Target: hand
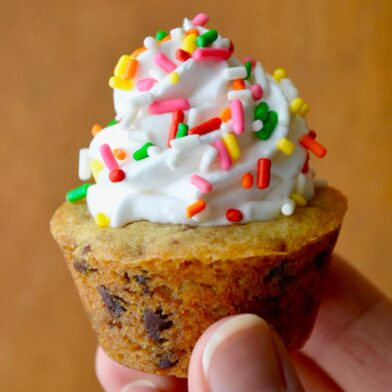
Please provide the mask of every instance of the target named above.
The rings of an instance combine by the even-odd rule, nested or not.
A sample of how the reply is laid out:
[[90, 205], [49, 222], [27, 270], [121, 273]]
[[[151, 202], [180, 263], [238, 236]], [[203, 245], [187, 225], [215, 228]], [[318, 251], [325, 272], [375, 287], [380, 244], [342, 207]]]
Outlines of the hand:
[[158, 391], [171, 392], [206, 392], [315, 391], [319, 392], [340, 391], [390, 391], [392, 384], [392, 303], [351, 267], [342, 260], [335, 257], [325, 284], [326, 288], [320, 310], [312, 336], [302, 351], [289, 356], [280, 339], [263, 320], [253, 315], [241, 315], [224, 318], [208, 328], [198, 341], [193, 351], [187, 380], [151, 375], [127, 368], [109, 359], [102, 350], [98, 347], [96, 362], [97, 377], [106, 392], [154, 392]]

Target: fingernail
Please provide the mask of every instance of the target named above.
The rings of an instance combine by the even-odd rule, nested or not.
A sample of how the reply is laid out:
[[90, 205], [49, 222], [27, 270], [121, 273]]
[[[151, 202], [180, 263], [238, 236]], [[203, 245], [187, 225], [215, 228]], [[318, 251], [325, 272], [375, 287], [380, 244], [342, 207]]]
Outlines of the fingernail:
[[265, 321], [253, 314], [244, 314], [232, 318], [223, 323], [211, 337], [204, 350], [202, 358], [202, 366], [206, 380], [212, 392], [230, 392], [245, 391], [249, 392], [265, 390], [272, 390], [277, 392], [285, 390], [285, 384], [282, 377], [281, 370], [276, 353], [270, 328]]
[[148, 380], [136, 380], [122, 388], [120, 392], [156, 392], [159, 390], [158, 389], [155, 384]]

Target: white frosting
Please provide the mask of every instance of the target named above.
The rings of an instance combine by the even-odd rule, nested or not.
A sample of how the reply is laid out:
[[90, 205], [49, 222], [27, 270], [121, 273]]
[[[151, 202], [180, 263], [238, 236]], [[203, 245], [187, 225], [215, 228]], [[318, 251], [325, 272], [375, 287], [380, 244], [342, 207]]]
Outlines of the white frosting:
[[[97, 183], [88, 187], [87, 198], [88, 209], [94, 218], [99, 213], [104, 213], [110, 220], [110, 226], [118, 227], [137, 220], [145, 220], [164, 223], [206, 225], [224, 225], [232, 223], [226, 218], [226, 210], [235, 208], [243, 214], [242, 222], [274, 219], [283, 213], [288, 214], [294, 211], [295, 205], [289, 198], [293, 192], [300, 193], [307, 201], [314, 196], [313, 178], [310, 170], [305, 174], [300, 173], [306, 159], [306, 151], [298, 142], [299, 137], [309, 131], [304, 118], [290, 113], [289, 102], [299, 94], [289, 79], [284, 79], [283, 84], [277, 82], [264, 71], [261, 63], [257, 64], [244, 90], [232, 90], [232, 81], [227, 79], [239, 76], [243, 77], [243, 65], [233, 55], [226, 61], [196, 61], [191, 58], [183, 63], [176, 59], [175, 52], [181, 45], [187, 29], [194, 28], [191, 21], [185, 19], [183, 28], [171, 29], [171, 39], [158, 45], [153, 37], [147, 37], [143, 44], [149, 49], [138, 55], [138, 67], [134, 80], [135, 87], [128, 91], [114, 89], [114, 106], [120, 122], [97, 133], [90, 145], [88, 153], [89, 158], [103, 162], [100, 152], [100, 145], [107, 143], [112, 150], [120, 148], [127, 152], [127, 159], [118, 162], [120, 167], [125, 173], [125, 180], [113, 183], [109, 178], [110, 171], [105, 165], [96, 177]], [[234, 161], [230, 170], [221, 170], [213, 142], [220, 139], [228, 132], [232, 132], [232, 121], [225, 122], [220, 129], [201, 136], [194, 135], [172, 140], [171, 147], [167, 147], [168, 134], [172, 118], [172, 113], [150, 115], [148, 107], [155, 100], [187, 98], [191, 109], [184, 111], [186, 124], [191, 128], [214, 117], [218, 117], [233, 99], [240, 99], [244, 107], [245, 131], [236, 137], [240, 150], [240, 158]], [[268, 102], [269, 108], [278, 114], [278, 123], [268, 140], [260, 140], [255, 133], [264, 124], [260, 121], [255, 123], [254, 110], [260, 101]], [[257, 163], [260, 158], [269, 158], [271, 162], [271, 177], [269, 186], [264, 190], [256, 187]], [[173, 85], [171, 76], [156, 65], [153, 58], [157, 52], [164, 53], [177, 67], [179, 81]], [[189, 179], [195, 174], [211, 183], [213, 188], [210, 193], [202, 193]], [[186, 214], [187, 207], [199, 199], [204, 200], [207, 207], [200, 213], [188, 218]], [[295, 146], [293, 154], [289, 156], [277, 149], [277, 142], [283, 138], [289, 139]], [[148, 92], [140, 92], [135, 85], [138, 80], [152, 77], [158, 81]], [[148, 141], [155, 146], [148, 149], [148, 157], [137, 162], [131, 155]], [[264, 94], [261, 100], [255, 101], [252, 97], [250, 86], [258, 82], [263, 88]], [[242, 174], [250, 172], [255, 181], [251, 188], [246, 189], [241, 186]], [[216, 48], [228, 48], [228, 40], [219, 36], [212, 46]], [[85, 166], [81, 177], [87, 178], [89, 173]], [[196, 27], [201, 34], [208, 30], [202, 27]]]

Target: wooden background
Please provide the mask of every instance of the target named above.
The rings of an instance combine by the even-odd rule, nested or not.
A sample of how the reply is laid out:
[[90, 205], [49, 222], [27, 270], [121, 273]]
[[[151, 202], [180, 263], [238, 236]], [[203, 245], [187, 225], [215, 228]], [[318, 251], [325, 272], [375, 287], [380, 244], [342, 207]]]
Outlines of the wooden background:
[[210, 25], [235, 42], [239, 56], [252, 55], [261, 60], [269, 72], [278, 66], [285, 66], [310, 106], [309, 123], [318, 131], [320, 140], [330, 149], [325, 160], [314, 162], [319, 175], [345, 192], [350, 201], [350, 208], [337, 249], [388, 294], [392, 294], [392, 264], [389, 250], [392, 230], [392, 185], [391, 166], [392, 138], [391, 120], [392, 62], [392, 2], [388, 0], [368, 0], [226, 1], [201, 1], [195, 2], [175, 1], [45, 0], [0, 0], [0, 75], [1, 138], [0, 149], [2, 188], [0, 192], [1, 211], [0, 228], [2, 254], [0, 296], [1, 317], [0, 328], [0, 391], [99, 391], [93, 368], [95, 340], [59, 251], [49, 235], [48, 222], [56, 207], [63, 201], [65, 192], [77, 184], [77, 159], [79, 148], [89, 144], [91, 125], [96, 122], [104, 124], [113, 117], [112, 98], [107, 82], [118, 56], [140, 46], [145, 36], [180, 24], [183, 16], [192, 16], [201, 9], [211, 15]]

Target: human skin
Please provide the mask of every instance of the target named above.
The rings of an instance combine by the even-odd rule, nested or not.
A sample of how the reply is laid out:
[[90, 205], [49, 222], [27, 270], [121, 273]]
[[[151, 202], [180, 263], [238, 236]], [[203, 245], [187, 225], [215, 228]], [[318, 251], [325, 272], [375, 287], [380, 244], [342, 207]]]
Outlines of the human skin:
[[320, 392], [341, 391], [389, 391], [392, 384], [392, 303], [368, 281], [338, 256], [335, 256], [325, 282], [325, 290], [318, 317], [311, 338], [300, 352], [290, 355], [286, 351], [279, 337], [270, 328], [265, 321], [254, 315], [242, 315], [227, 317], [210, 326], [199, 339], [192, 353], [187, 380], [151, 375], [125, 367], [113, 361], [98, 347], [96, 359], [96, 367], [97, 377], [106, 392], [184, 392], [205, 392], [316, 391]]

